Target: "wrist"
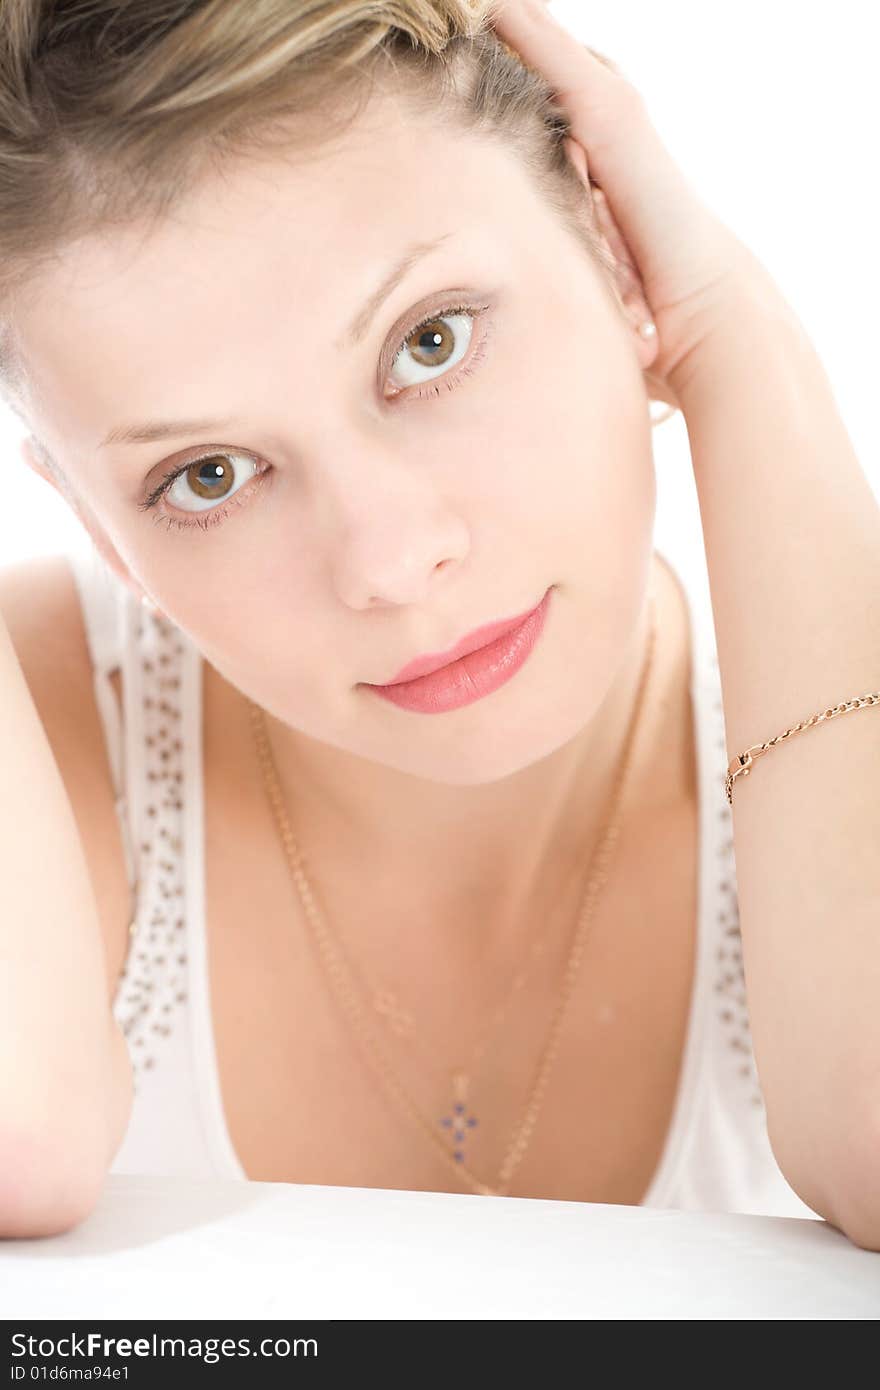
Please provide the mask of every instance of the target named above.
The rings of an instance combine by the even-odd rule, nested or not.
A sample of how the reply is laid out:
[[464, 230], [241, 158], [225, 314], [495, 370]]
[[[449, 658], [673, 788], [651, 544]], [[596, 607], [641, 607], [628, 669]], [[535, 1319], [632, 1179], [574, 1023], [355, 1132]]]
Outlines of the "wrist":
[[740, 256], [694, 317], [691, 345], [666, 376], [684, 414], [718, 402], [727, 385], [735, 391], [744, 374], [753, 379], [771, 362], [795, 369], [815, 353], [800, 319], [764, 266], [744, 245]]

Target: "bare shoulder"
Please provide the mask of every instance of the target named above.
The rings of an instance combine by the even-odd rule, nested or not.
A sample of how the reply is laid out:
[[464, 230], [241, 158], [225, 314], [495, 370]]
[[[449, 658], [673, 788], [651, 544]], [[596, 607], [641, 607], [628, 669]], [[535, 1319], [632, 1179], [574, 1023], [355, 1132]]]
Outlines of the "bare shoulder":
[[[94, 696], [93, 673], [77, 585], [68, 559], [63, 555], [39, 556], [0, 568], [0, 609], [68, 793], [91, 874], [102, 925], [107, 967], [108, 997], [112, 999], [125, 956], [131, 904], [122, 837], [115, 805], [112, 778], [101, 719]], [[118, 699], [121, 695], [121, 672], [110, 675]]]

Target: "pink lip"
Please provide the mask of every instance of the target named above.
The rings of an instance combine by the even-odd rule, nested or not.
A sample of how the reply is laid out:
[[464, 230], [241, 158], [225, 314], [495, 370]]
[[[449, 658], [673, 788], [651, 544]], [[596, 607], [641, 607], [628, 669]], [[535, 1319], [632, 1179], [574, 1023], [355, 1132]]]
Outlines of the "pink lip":
[[[518, 618], [485, 626], [465, 638], [453, 649], [458, 655], [441, 663], [439, 657], [423, 657], [409, 664], [392, 682], [385, 685], [366, 683], [366, 688], [402, 708], [424, 713], [438, 713], [459, 708], [485, 696], [507, 682], [525, 664], [543, 629], [554, 585], [550, 586], [537, 607]], [[402, 680], [402, 674], [421, 668], [422, 673]]]
[[384, 683], [378, 688], [384, 688], [413, 680], [432, 673], [486, 646], [517, 628], [536, 610], [532, 609], [511, 618], [484, 625], [468, 633], [451, 648], [442, 653], [430, 653], [417, 657], [405, 665], [389, 682]]

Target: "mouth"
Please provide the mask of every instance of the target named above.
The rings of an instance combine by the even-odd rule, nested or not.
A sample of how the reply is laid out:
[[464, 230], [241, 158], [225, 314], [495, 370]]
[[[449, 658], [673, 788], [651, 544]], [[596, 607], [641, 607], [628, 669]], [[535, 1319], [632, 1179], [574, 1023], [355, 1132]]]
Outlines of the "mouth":
[[367, 690], [402, 709], [417, 713], [436, 714], [459, 709], [487, 696], [506, 684], [526, 664], [543, 631], [554, 585], [547, 589], [539, 604], [524, 614], [474, 630], [450, 650], [459, 655], [433, 654], [412, 661], [388, 684], [364, 684]]
[[468, 633], [455, 644], [444, 652], [423, 654], [406, 663], [388, 682], [372, 683], [377, 688], [384, 689], [415, 680], [423, 676], [439, 671], [466, 656], [485, 648], [519, 628], [536, 613], [546, 597], [546, 592], [539, 604], [513, 617], [482, 625]]

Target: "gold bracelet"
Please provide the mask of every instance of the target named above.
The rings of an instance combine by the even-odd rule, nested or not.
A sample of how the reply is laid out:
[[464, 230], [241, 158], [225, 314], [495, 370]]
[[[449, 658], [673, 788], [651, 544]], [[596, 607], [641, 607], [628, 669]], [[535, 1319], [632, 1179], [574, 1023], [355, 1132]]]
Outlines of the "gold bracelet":
[[724, 781], [725, 790], [728, 801], [732, 805], [732, 787], [737, 777], [749, 775], [752, 766], [757, 758], [781, 741], [816, 724], [856, 709], [880, 704], [880, 692], [873, 692], [811, 716], [795, 726], [761, 744], [752, 746], [731, 760]]

